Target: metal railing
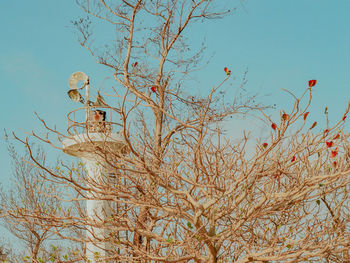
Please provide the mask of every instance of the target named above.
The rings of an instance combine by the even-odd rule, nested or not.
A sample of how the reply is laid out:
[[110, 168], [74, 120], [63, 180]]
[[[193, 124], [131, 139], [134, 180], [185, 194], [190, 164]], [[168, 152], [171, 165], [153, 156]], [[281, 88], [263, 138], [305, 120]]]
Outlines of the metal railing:
[[[121, 127], [121, 124], [114, 121], [119, 115], [117, 109], [112, 109], [114, 108], [100, 106], [96, 107], [92, 106], [87, 106], [89, 107], [84, 107], [78, 108], [72, 111], [67, 114], [67, 130], [68, 134], [73, 136], [77, 134], [88, 133], [110, 133], [118, 127]], [[93, 117], [95, 110], [102, 111], [106, 113], [106, 118], [102, 121], [96, 121]]]

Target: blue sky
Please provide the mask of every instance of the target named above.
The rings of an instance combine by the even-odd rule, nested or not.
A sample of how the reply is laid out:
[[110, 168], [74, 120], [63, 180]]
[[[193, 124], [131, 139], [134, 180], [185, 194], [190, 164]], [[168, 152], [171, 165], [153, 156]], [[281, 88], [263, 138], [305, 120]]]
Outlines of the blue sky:
[[[195, 27], [189, 32], [193, 45], [200, 44], [197, 40], [205, 38], [209, 54], [214, 54], [210, 64], [195, 75], [210, 87], [218, 83], [222, 78], [224, 66], [229, 66], [238, 83], [244, 71], [248, 69], [248, 83], [246, 87], [249, 91], [265, 95], [266, 104], [277, 104], [277, 109], [290, 107], [292, 100], [280, 88], [285, 88], [300, 95], [306, 87], [308, 79], [317, 79], [318, 83], [315, 89], [311, 118], [316, 119], [321, 117], [325, 106], [329, 107], [330, 117], [341, 118], [349, 98], [350, 81], [348, 77], [350, 68], [350, 0], [331, 1], [327, 0], [295, 0], [291, 1], [271, 0], [251, 0], [249, 1], [232, 1], [238, 9], [230, 16], [223, 20], [207, 22], [202, 28]], [[87, 52], [80, 46], [69, 22], [82, 14], [73, 1], [50, 1], [46, 0], [26, 1], [12, 1], [0, 1], [0, 29], [1, 34], [0, 49], [1, 132], [0, 143], [0, 181], [7, 182], [11, 176], [10, 160], [7, 154], [3, 130], [12, 131], [23, 137], [32, 130], [43, 131], [33, 112], [36, 112], [52, 125], [56, 124], [59, 129], [64, 131], [66, 127], [66, 113], [76, 107], [66, 97], [68, 79], [71, 73], [77, 71], [86, 72], [97, 85], [106, 77], [107, 72], [102, 66], [96, 65]]]

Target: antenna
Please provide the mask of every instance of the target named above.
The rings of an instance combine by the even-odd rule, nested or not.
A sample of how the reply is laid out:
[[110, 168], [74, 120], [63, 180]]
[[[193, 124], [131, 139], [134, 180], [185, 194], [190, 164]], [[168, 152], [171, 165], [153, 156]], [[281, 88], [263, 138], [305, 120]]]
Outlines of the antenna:
[[[78, 89], [78, 90], [83, 88], [88, 84], [89, 80], [89, 78], [85, 73], [81, 72], [76, 72], [72, 74], [69, 79], [69, 85], [70, 89]], [[83, 86], [79, 88], [78, 88], [77, 84], [81, 81], [83, 82]]]
[[85, 103], [83, 98], [81, 94], [75, 89], [72, 89], [68, 91], [68, 95], [70, 98], [71, 99], [76, 102], [79, 102], [83, 104]]
[[[68, 82], [70, 89], [68, 92], [68, 95], [73, 101], [82, 103], [83, 104], [85, 103], [83, 98], [81, 94], [77, 91], [79, 90], [84, 88], [84, 87], [88, 88], [86, 90], [87, 104], [89, 100], [89, 78], [85, 73], [81, 72], [74, 72], [70, 77]], [[82, 87], [78, 87], [78, 84], [81, 80], [83, 83]]]
[[105, 106], [107, 105], [105, 101], [104, 100], [104, 99], [100, 94], [98, 90], [97, 93], [96, 101], [92, 103], [92, 106]]

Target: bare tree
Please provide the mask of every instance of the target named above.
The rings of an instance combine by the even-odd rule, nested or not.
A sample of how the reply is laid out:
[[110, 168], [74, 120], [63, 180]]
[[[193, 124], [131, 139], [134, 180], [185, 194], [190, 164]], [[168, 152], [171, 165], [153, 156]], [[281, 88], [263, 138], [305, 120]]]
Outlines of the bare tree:
[[9, 262], [7, 263], [13, 262], [12, 259], [12, 253], [11, 249], [7, 246], [2, 243], [6, 243], [5, 242], [1, 242], [0, 247], [0, 262]]
[[[321, 133], [314, 132], [315, 122], [306, 128], [315, 80], [311, 81], [301, 96], [292, 95], [294, 100], [292, 110], [283, 109], [278, 120], [271, 118], [265, 106], [255, 103], [254, 96], [247, 94], [240, 96], [231, 90], [225, 91], [225, 85], [230, 75], [229, 69], [225, 69], [226, 77], [206, 94], [196, 95], [188, 76], [197, 67], [204, 49], [193, 51], [186, 39], [194, 22], [223, 18], [228, 12], [221, 1], [207, 0], [189, 1], [183, 0], [151, 1], [133, 0], [111, 1], [81, 1], [76, 2], [87, 13], [87, 18], [73, 22], [80, 34], [80, 44], [88, 50], [97, 62], [111, 69], [119, 88], [113, 88], [107, 96], [118, 103], [103, 106], [111, 113], [119, 115], [121, 120], [121, 135], [128, 150], [119, 153], [104, 145], [97, 145], [92, 152], [105, 166], [107, 176], [96, 179], [88, 177], [82, 168], [63, 163], [57, 170], [48, 168], [45, 163], [33, 155], [28, 141], [15, 137], [28, 147], [34, 165], [46, 172], [40, 175], [58, 186], [68, 187], [71, 198], [66, 198], [74, 208], [70, 212], [45, 216], [27, 208], [26, 217], [40, 220], [40, 229], [50, 226], [79, 230], [75, 236], [56, 232], [61, 238], [73, 241], [93, 242], [98, 246], [103, 242], [109, 244], [104, 259], [96, 255], [99, 261], [133, 262], [299, 262], [308, 260], [312, 262], [346, 262], [349, 258], [349, 141], [349, 134], [343, 130], [348, 110], [338, 120], [330, 122], [326, 113], [326, 126]], [[256, 111], [270, 130], [266, 138], [258, 140], [254, 147], [248, 147], [250, 136], [245, 133], [233, 140], [224, 133], [223, 124], [228, 117]], [[117, 39], [104, 49], [93, 46], [91, 26], [96, 19], [113, 26]], [[83, 201], [96, 199], [107, 202], [109, 208], [104, 210], [106, 219], [88, 217]], [[79, 234], [80, 229], [94, 233], [91, 229], [103, 229], [107, 234], [102, 237], [96, 234], [94, 239]], [[57, 134], [59, 140], [72, 137], [49, 127], [42, 121], [49, 133]], [[60, 144], [33, 133], [33, 137], [60, 149]], [[89, 119], [86, 119], [85, 130], [89, 136]]]
[[[13, 144], [8, 143], [8, 148], [12, 163], [13, 168], [12, 187], [7, 191], [1, 189], [0, 196], [1, 223], [16, 237], [18, 241], [24, 243], [24, 250], [17, 256], [13, 255], [13, 261], [24, 262], [44, 262], [49, 259], [57, 256], [57, 247], [53, 245], [57, 239], [56, 232], [60, 232], [61, 228], [56, 224], [46, 224], [45, 218], [48, 216], [58, 215], [59, 211], [66, 208], [61, 201], [63, 195], [59, 189], [55, 189], [55, 186], [48, 181], [43, 180], [45, 171], [34, 166], [29, 162], [30, 158], [28, 151], [22, 157], [17, 153]], [[34, 157], [44, 163], [46, 162], [46, 156], [41, 148], [36, 148]]]

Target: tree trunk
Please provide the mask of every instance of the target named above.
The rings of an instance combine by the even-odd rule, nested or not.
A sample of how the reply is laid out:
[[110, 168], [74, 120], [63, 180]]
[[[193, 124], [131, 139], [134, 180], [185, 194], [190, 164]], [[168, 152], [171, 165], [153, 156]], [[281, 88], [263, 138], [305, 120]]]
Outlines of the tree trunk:
[[215, 263], [219, 262], [217, 260], [217, 254], [218, 252], [214, 245], [213, 245], [209, 247], [208, 248], [209, 262], [207, 263]]

